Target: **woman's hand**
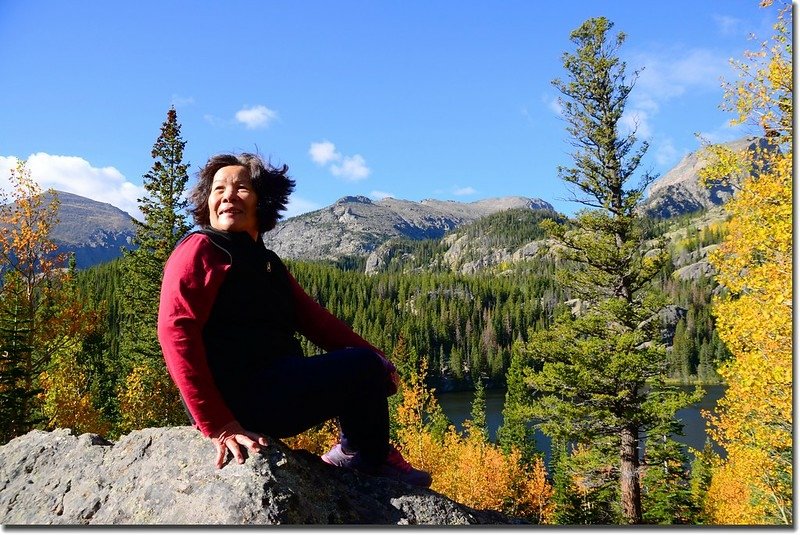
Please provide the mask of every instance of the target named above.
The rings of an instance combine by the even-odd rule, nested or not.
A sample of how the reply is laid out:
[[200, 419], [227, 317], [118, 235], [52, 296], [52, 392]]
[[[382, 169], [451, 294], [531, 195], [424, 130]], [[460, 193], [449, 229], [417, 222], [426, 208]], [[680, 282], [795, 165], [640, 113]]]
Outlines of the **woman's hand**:
[[241, 445], [245, 447], [253, 453], [258, 453], [263, 447], [268, 445], [268, 441], [265, 436], [245, 430], [235, 419], [227, 424], [218, 432], [216, 436], [211, 438], [217, 453], [215, 465], [219, 470], [224, 465], [226, 460], [228, 450], [232, 453], [235, 460], [240, 464], [244, 463], [245, 459], [241, 449]]

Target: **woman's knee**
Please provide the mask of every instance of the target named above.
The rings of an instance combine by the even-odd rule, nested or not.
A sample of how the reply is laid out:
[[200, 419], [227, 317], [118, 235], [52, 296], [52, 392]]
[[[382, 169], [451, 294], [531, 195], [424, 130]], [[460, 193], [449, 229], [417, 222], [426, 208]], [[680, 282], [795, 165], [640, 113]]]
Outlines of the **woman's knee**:
[[378, 377], [382, 377], [386, 375], [386, 370], [383, 357], [373, 350], [368, 348], [348, 348], [344, 350], [351, 354], [356, 361], [358, 366], [366, 375]]

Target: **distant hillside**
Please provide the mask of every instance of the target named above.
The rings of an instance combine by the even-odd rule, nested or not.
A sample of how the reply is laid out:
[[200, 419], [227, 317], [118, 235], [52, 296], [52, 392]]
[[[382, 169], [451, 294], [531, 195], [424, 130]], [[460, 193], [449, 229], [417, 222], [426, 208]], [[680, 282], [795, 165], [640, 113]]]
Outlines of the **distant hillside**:
[[280, 222], [276, 228], [264, 236], [266, 246], [284, 258], [301, 259], [327, 259], [334, 260], [350, 256], [366, 256], [392, 238], [425, 239], [441, 238], [446, 232], [485, 216], [511, 209], [554, 210], [550, 204], [542, 200], [523, 197], [509, 197], [490, 199], [467, 203], [452, 201], [424, 200], [417, 202], [388, 198], [374, 202], [363, 196], [345, 197], [328, 207]]
[[75, 253], [78, 268], [84, 268], [120, 257], [122, 246], [130, 246], [130, 242], [135, 233], [134, 227], [129, 214], [109, 204], [96, 201], [67, 192], [56, 191], [59, 202], [59, 222], [52, 234], [52, 238], [61, 252]]
[[483, 271], [495, 272], [530, 259], [537, 258], [546, 237], [540, 223], [547, 218], [563, 222], [565, 217], [549, 209], [531, 209], [514, 208], [486, 216], [452, 230], [440, 239], [427, 240], [423, 242], [404, 239], [393, 239], [381, 245], [367, 257], [365, 268], [367, 274], [386, 272], [442, 271], [472, 274]]
[[[744, 177], [730, 177], [730, 184], [707, 187], [700, 183], [699, 171], [708, 164], [701, 149], [685, 156], [678, 165], [666, 173], [651, 185], [644, 207], [647, 214], [654, 217], [667, 218], [692, 213], [723, 205], [734, 193], [734, 189]], [[744, 138], [739, 140], [724, 144], [736, 152], [746, 149], [753, 150], [757, 147], [770, 148], [769, 142], [762, 138]]]

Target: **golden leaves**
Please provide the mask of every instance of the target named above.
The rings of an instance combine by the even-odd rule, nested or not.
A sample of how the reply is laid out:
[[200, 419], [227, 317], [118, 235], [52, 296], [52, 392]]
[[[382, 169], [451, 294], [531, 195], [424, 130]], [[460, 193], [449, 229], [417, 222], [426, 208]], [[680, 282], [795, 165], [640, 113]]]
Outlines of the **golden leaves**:
[[719, 177], [735, 165], [760, 171], [743, 181], [740, 192], [725, 207], [731, 217], [726, 238], [710, 258], [718, 273], [717, 280], [726, 291], [715, 298], [713, 304], [720, 337], [733, 354], [733, 359], [719, 371], [729, 386], [719, 403], [717, 414], [710, 416], [711, 436], [725, 448], [728, 456], [715, 464], [705, 506], [713, 522], [727, 524], [791, 523], [792, 513], [792, 294], [793, 205], [792, 176], [793, 159], [791, 117], [792, 109], [791, 46], [784, 18], [790, 12], [786, 6], [780, 11], [772, 48], [763, 43], [761, 53], [748, 55], [751, 63], [739, 63], [741, 79], [726, 89], [726, 107], [738, 114], [736, 121], [754, 120], [775, 145], [772, 149], [728, 154], [716, 151], [717, 159], [706, 171], [709, 176]]
[[414, 466], [430, 471], [433, 478], [431, 489], [441, 493], [460, 503], [479, 509], [491, 509], [514, 515], [524, 516], [540, 523], [549, 523], [553, 516], [552, 487], [547, 480], [545, 466], [539, 458], [531, 468], [522, 464], [520, 451], [514, 450], [507, 455], [497, 446], [487, 441], [483, 434], [469, 431], [470, 421], [465, 424], [467, 431], [462, 435], [451, 424], [441, 439], [437, 439], [426, 425], [426, 415], [437, 409], [437, 403], [433, 394], [424, 384], [424, 376], [427, 365], [423, 359], [421, 374], [413, 374], [410, 380], [402, 385], [403, 402], [397, 409], [400, 444], [404, 457]]
[[73, 349], [61, 352], [52, 362], [49, 371], [41, 373], [40, 382], [44, 391], [40, 396], [43, 402], [43, 409], [50, 428], [69, 428], [77, 434], [89, 432], [105, 436], [109, 431], [111, 426], [93, 405], [86, 375], [76, 359], [77, 350]]

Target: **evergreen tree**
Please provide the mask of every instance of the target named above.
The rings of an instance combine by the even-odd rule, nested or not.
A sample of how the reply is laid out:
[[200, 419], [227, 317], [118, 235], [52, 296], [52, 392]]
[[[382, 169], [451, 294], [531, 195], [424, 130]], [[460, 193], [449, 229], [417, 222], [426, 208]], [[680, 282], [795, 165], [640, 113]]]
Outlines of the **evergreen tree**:
[[36, 421], [31, 416], [30, 404], [39, 392], [34, 386], [28, 366], [33, 360], [32, 334], [33, 330], [31, 318], [25, 312], [22, 285], [17, 274], [13, 273], [4, 274], [2, 298], [0, 302], [0, 354], [0, 444], [4, 444], [11, 439], [28, 431]]
[[690, 470], [691, 475], [690, 480], [690, 489], [692, 497], [692, 503], [700, 509], [697, 512], [695, 524], [702, 524], [707, 523], [708, 519], [704, 513], [708, 489], [711, 484], [713, 464], [717, 456], [713, 450], [711, 440], [707, 437], [702, 451], [691, 450], [694, 456]]
[[575, 525], [584, 524], [580, 498], [573, 485], [568, 466], [569, 456], [566, 442], [562, 439], [554, 439], [551, 444], [550, 472], [552, 476], [553, 484], [554, 522], [559, 525]]
[[478, 378], [475, 382], [475, 387], [474, 396], [471, 407], [471, 412], [469, 430], [470, 435], [476, 438], [480, 438], [483, 443], [488, 442], [489, 437], [486, 413], [486, 402], [485, 387], [481, 378]]
[[530, 466], [538, 455], [535, 438], [535, 429], [531, 423], [532, 417], [530, 410], [531, 398], [524, 379], [525, 368], [524, 361], [521, 357], [521, 344], [515, 344], [512, 354], [512, 360], [506, 376], [507, 389], [503, 410], [503, 422], [498, 431], [498, 440], [501, 447], [506, 454], [510, 453], [513, 447], [521, 451], [522, 461]]
[[184, 191], [188, 178], [187, 171], [189, 164], [182, 162], [185, 143], [181, 136], [181, 129], [174, 106], [169, 112], [151, 152], [154, 162], [151, 170], [142, 177], [146, 195], [137, 200], [145, 221], [134, 220], [136, 232], [133, 241], [134, 248], [124, 251], [123, 269], [124, 275], [123, 296], [124, 311], [121, 330], [120, 351], [129, 375], [123, 388], [123, 403], [130, 409], [147, 406], [132, 398], [150, 393], [129, 390], [134, 385], [144, 385], [136, 388], [163, 390], [173, 397], [174, 403], [165, 403], [165, 407], [175, 406], [176, 410], [162, 415], [151, 414], [141, 418], [132, 414], [126, 415], [130, 426], [155, 425], [185, 421], [175, 389], [170, 387], [156, 333], [158, 305], [163, 268], [169, 256], [177, 244], [191, 229], [185, 210], [187, 206]]
[[676, 326], [670, 358], [670, 375], [681, 379], [686, 382], [692, 373], [692, 370], [690, 365], [695, 351], [694, 344], [691, 334], [687, 329], [685, 319], [680, 319]]
[[644, 493], [643, 498], [643, 520], [650, 524], [695, 524], [700, 509], [692, 493], [687, 467], [688, 459], [680, 444], [671, 437], [675, 434], [682, 434], [682, 424], [675, 421], [663, 428], [654, 430], [649, 434], [645, 449], [645, 472], [643, 478]]
[[[645, 188], [655, 177], [645, 172], [636, 188], [626, 189], [648, 147], [645, 142], [638, 147], [635, 131], [622, 135], [621, 119], [633, 84], [625, 75], [625, 65], [616, 55], [625, 39], [624, 34], [608, 35], [614, 24], [602, 17], [589, 19], [570, 35], [578, 50], [563, 57], [568, 79], [553, 81], [564, 97], [560, 101], [574, 149], [574, 167], [559, 167], [560, 177], [580, 191], [577, 201], [586, 206], [570, 224], [549, 224], [565, 263], [558, 280], [586, 305], [586, 312], [577, 317], [568, 313], [560, 316], [549, 330], [532, 334], [524, 351], [530, 364], [528, 386], [538, 393], [532, 409], [544, 432], [555, 438], [581, 445], [580, 454], [571, 462], [587, 462], [586, 490], [619, 499], [623, 522], [642, 523], [639, 439], [650, 430], [674, 420], [677, 408], [688, 404], [689, 397], [663, 387], [663, 379], [667, 366], [665, 348], [661, 343], [657, 315], [666, 300], [654, 290], [653, 283], [667, 257], [664, 241], [647, 247], [646, 226], [636, 208]], [[602, 479], [613, 473], [618, 477], [617, 492], [611, 492]], [[613, 451], [617, 456], [616, 467], [605, 467], [605, 454]], [[605, 453], [593, 451], [604, 444]]]

